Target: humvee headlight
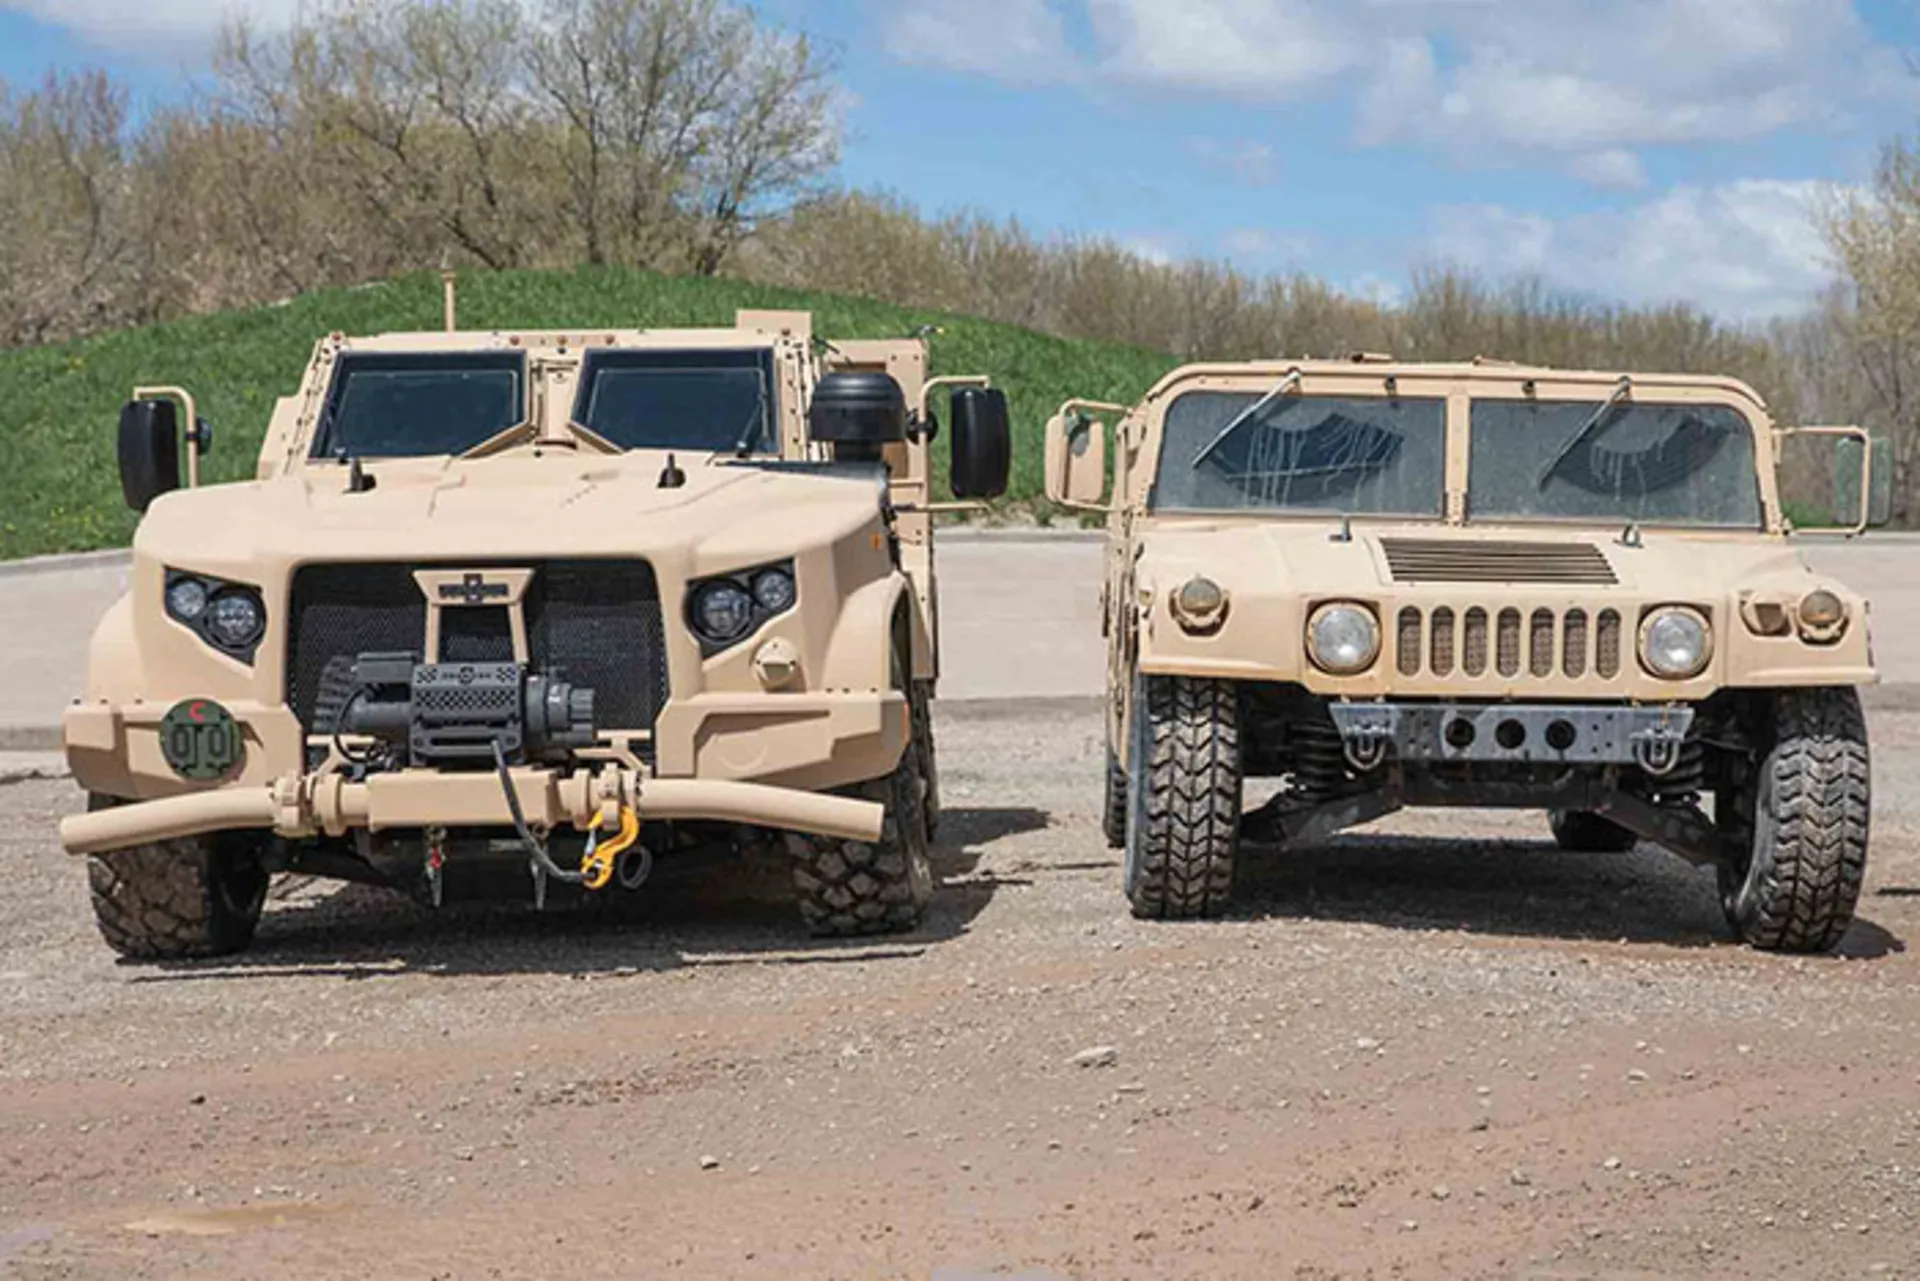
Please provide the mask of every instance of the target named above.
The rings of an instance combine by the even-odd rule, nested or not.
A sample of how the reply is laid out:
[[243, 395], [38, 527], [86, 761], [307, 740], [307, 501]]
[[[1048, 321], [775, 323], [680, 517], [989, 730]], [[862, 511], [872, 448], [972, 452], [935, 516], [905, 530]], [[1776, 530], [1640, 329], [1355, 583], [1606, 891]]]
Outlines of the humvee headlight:
[[1185, 630], [1196, 632], [1207, 632], [1217, 629], [1224, 620], [1228, 600], [1226, 591], [1215, 582], [1203, 576], [1196, 576], [1172, 593], [1169, 599], [1170, 608], [1175, 618]]
[[264, 634], [266, 623], [264, 607], [259, 597], [247, 588], [227, 587], [215, 592], [205, 608], [206, 635], [220, 648], [236, 653], [250, 652]]
[[729, 644], [744, 637], [752, 625], [754, 614], [754, 598], [745, 588], [730, 580], [721, 580], [708, 583], [697, 590], [693, 598], [691, 614], [694, 627], [703, 639], [715, 644]]
[[178, 578], [166, 588], [165, 601], [168, 612], [173, 618], [183, 622], [192, 623], [201, 618], [207, 608], [209, 597], [209, 590], [206, 584], [200, 580], [191, 578]]
[[1798, 614], [1803, 630], [1822, 640], [1832, 640], [1842, 631], [1848, 620], [1848, 610], [1845, 602], [1835, 592], [1821, 589], [1808, 594], [1800, 603]]
[[776, 568], [767, 570], [757, 575], [752, 581], [752, 589], [755, 602], [768, 614], [780, 614], [792, 608], [797, 598], [797, 588], [792, 574], [785, 570]]
[[1669, 608], [1654, 612], [1647, 617], [1641, 628], [1641, 658], [1646, 669], [1657, 677], [1673, 680], [1691, 679], [1704, 670], [1711, 657], [1711, 631], [1704, 618], [1692, 609]]
[[1373, 612], [1361, 606], [1349, 604], [1333, 604], [1320, 607], [1311, 617], [1308, 627], [1308, 649], [1313, 662], [1323, 670], [1335, 676], [1353, 676], [1365, 671], [1378, 659], [1381, 646], [1380, 628]]

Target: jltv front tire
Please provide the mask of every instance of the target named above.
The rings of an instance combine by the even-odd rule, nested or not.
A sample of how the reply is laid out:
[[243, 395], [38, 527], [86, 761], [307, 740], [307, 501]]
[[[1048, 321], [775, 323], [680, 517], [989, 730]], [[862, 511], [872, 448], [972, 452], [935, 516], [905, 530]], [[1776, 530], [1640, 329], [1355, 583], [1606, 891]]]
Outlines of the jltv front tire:
[[917, 926], [932, 898], [933, 878], [924, 810], [926, 791], [918, 752], [909, 744], [892, 774], [854, 789], [852, 794], [884, 805], [883, 829], [879, 841], [868, 842], [790, 833], [788, 840], [800, 913], [811, 932], [819, 937], [852, 937], [905, 931]]
[[1720, 869], [1723, 908], [1735, 933], [1756, 950], [1805, 954], [1825, 953], [1837, 946], [1851, 925], [1864, 880], [1870, 835], [1871, 764], [1864, 717], [1857, 694], [1853, 689], [1809, 689], [1780, 693], [1774, 703], [1775, 741], [1758, 766], [1757, 776], [1732, 799], [1734, 830], [1741, 837], [1735, 857]]
[[1237, 691], [1230, 682], [1183, 678], [1145, 677], [1137, 686], [1132, 718], [1125, 854], [1125, 887], [1134, 915], [1144, 919], [1198, 919], [1220, 915], [1228, 907], [1233, 889], [1241, 819], [1242, 765]]
[[252, 843], [244, 836], [220, 835], [162, 841], [96, 855], [89, 858], [91, 900], [100, 933], [114, 951], [128, 959], [157, 960], [230, 955], [242, 951], [252, 942], [264, 905], [269, 878]]

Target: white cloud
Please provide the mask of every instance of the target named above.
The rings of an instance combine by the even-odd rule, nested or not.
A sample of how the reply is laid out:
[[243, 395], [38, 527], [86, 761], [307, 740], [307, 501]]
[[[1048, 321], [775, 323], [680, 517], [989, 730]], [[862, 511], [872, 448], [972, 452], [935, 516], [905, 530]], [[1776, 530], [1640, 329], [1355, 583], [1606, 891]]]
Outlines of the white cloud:
[[1751, 320], [1786, 314], [1807, 305], [1830, 280], [1831, 265], [1810, 213], [1827, 188], [1820, 183], [1753, 179], [1709, 187], [1683, 186], [1625, 210], [1553, 219], [1492, 206], [1452, 207], [1439, 211], [1429, 250], [1443, 261], [1499, 275], [1534, 275], [1554, 285], [1602, 298], [1641, 303], [1685, 302], [1728, 319]]
[[243, 17], [260, 26], [275, 26], [290, 20], [302, 6], [300, 0], [0, 0], [0, 9], [19, 12], [104, 46], [134, 50], [156, 44], [184, 47], [207, 44], [226, 20]]
[[[1352, 101], [1356, 137], [1364, 144], [1413, 143], [1475, 161], [1540, 161], [1605, 187], [1628, 190], [1646, 182], [1636, 148], [1679, 143], [1749, 141], [1786, 128], [1829, 128], [1866, 103], [1892, 98], [1920, 105], [1920, 87], [1897, 50], [1876, 43], [1852, 0], [907, 0], [889, 29], [918, 35], [892, 42], [919, 62], [1030, 79], [1037, 60], [1052, 79], [1138, 86], [1259, 103], [1311, 97]], [[1087, 47], [1075, 50], [1067, 31], [1085, 30]]]
[[1268, 144], [1253, 140], [1224, 141], [1210, 138], [1196, 138], [1191, 144], [1192, 152], [1203, 168], [1239, 185], [1251, 187], [1270, 187], [1279, 177], [1279, 159], [1273, 147]]
[[1071, 77], [1077, 66], [1077, 56], [1070, 47], [1061, 15], [1044, 0], [911, 0], [887, 13], [881, 31], [888, 53], [906, 62], [1021, 81], [1044, 81]]

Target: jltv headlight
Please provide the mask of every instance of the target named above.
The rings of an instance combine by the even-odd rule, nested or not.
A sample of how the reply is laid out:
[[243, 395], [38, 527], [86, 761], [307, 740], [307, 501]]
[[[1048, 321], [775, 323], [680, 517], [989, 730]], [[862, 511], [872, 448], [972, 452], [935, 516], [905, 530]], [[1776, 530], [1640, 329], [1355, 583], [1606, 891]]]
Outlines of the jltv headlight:
[[1641, 655], [1643, 664], [1652, 675], [1669, 680], [1690, 680], [1704, 670], [1711, 657], [1711, 631], [1705, 619], [1694, 610], [1682, 608], [1666, 608], [1649, 614], [1641, 628]]
[[754, 599], [761, 609], [770, 614], [783, 613], [794, 606], [797, 598], [795, 581], [791, 573], [782, 567], [761, 572], [753, 579], [752, 588]]
[[1363, 606], [1348, 604], [1333, 604], [1320, 607], [1309, 621], [1307, 638], [1309, 653], [1314, 663], [1329, 674], [1340, 676], [1356, 675], [1370, 668], [1379, 656], [1381, 644], [1380, 628], [1374, 614]]
[[251, 662], [267, 628], [267, 609], [261, 592], [254, 587], [196, 573], [169, 569], [162, 596], [167, 615], [199, 636], [206, 644], [242, 661]]
[[165, 601], [169, 614], [177, 620], [191, 624], [200, 619], [205, 613], [209, 598], [209, 589], [206, 583], [196, 578], [180, 577], [171, 582], [166, 589]]
[[718, 580], [701, 586], [693, 597], [691, 611], [693, 626], [703, 639], [715, 644], [729, 644], [743, 638], [751, 627], [754, 615], [754, 599], [747, 589], [730, 580]]

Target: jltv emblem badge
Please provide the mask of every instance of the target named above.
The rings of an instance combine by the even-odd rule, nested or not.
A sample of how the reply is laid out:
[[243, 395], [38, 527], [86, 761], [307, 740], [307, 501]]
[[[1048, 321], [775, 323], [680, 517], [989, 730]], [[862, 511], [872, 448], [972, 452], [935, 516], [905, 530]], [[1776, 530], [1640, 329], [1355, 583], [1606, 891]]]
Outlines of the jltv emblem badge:
[[438, 598], [444, 603], [472, 606], [479, 606], [508, 599], [512, 593], [508, 583], [490, 581], [480, 572], [467, 572], [459, 582], [443, 582], [438, 587]]

